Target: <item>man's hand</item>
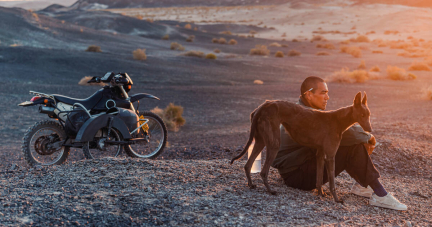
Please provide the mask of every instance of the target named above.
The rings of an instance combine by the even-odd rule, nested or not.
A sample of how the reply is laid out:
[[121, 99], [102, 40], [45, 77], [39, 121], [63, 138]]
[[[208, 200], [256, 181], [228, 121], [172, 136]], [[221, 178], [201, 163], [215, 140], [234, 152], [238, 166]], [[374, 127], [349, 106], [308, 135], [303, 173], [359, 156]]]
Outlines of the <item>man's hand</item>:
[[364, 143], [364, 145], [369, 155], [371, 155], [374, 149], [375, 149], [376, 141], [375, 137], [372, 134], [370, 139], [369, 139], [368, 143]]

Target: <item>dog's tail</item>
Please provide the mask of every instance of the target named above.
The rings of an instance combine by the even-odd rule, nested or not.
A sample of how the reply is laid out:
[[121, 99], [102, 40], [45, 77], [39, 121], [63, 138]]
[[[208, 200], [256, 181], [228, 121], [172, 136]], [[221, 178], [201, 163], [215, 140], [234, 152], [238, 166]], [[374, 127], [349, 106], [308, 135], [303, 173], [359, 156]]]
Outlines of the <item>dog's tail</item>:
[[267, 101], [265, 103], [260, 106], [252, 112], [250, 118], [251, 118], [251, 122], [250, 135], [248, 140], [244, 148], [240, 154], [235, 157], [231, 160], [230, 164], [233, 164], [233, 162], [241, 158], [245, 155], [251, 144], [255, 136], [255, 133], [257, 129], [257, 121], [261, 114], [259, 113], [261, 112], [260, 110], [267, 106], [271, 104], [271, 102]]

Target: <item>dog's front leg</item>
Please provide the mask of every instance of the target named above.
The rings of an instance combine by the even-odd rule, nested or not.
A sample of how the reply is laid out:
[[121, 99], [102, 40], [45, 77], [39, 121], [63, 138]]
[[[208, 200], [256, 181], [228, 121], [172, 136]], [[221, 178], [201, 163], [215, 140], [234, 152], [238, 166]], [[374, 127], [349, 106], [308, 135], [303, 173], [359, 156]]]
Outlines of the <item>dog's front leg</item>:
[[324, 166], [325, 163], [324, 154], [322, 150], [318, 150], [317, 153], [317, 168], [316, 183], [316, 187], [318, 195], [323, 196], [325, 196], [325, 194], [322, 189], [323, 182]]
[[335, 158], [334, 156], [332, 157], [327, 157], [325, 161], [326, 163], [327, 174], [329, 181], [330, 191], [333, 196], [334, 200], [339, 203], [343, 203], [343, 200], [339, 200], [336, 193], [335, 186]]

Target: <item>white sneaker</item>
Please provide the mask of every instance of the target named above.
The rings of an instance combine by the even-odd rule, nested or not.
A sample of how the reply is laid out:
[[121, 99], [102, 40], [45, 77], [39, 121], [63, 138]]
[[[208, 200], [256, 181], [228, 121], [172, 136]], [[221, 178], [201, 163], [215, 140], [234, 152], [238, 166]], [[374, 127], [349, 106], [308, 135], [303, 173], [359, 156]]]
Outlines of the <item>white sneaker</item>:
[[366, 188], [362, 187], [361, 185], [356, 182], [355, 181], [351, 189], [350, 193], [360, 196], [370, 198], [372, 195], [373, 191], [371, 187], [369, 186]]
[[369, 201], [369, 204], [373, 206], [376, 206], [390, 209], [399, 210], [407, 210], [407, 206], [395, 198], [392, 194], [388, 193], [386, 196], [382, 197], [380, 197], [375, 194], [372, 195]]

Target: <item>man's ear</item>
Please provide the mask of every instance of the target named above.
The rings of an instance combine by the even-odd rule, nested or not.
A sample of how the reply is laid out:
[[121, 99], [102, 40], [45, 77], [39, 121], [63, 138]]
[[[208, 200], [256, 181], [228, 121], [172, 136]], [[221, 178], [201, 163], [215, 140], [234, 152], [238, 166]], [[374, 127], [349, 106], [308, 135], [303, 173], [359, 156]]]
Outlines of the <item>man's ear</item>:
[[367, 105], [367, 96], [366, 92], [364, 92], [364, 96], [362, 100], [362, 104]]
[[354, 102], [353, 102], [355, 106], [360, 106], [361, 104], [361, 92], [358, 92], [355, 97]]

